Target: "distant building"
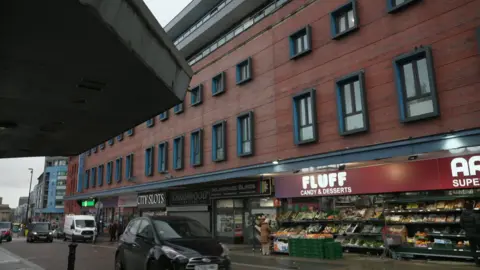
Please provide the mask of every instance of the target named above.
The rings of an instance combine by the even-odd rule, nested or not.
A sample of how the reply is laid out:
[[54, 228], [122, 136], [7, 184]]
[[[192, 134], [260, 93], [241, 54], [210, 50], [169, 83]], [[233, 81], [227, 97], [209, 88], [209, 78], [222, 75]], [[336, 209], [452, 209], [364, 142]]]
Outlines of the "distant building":
[[9, 206], [8, 204], [3, 204], [3, 199], [4, 198], [0, 197], [0, 221], [11, 221], [12, 215], [12, 211]]
[[19, 204], [18, 202], [19, 207], [21, 205], [27, 204], [28, 202], [28, 196], [24, 197], [20, 197], [19, 199]]

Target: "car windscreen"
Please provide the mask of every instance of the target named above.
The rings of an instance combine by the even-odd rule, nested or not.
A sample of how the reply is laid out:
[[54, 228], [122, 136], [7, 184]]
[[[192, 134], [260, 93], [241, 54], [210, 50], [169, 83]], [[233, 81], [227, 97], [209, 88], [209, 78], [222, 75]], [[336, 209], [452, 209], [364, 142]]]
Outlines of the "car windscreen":
[[160, 235], [164, 239], [193, 238], [211, 238], [211, 234], [200, 222], [193, 220], [152, 220], [156, 230]]
[[49, 227], [50, 227], [48, 223], [38, 223], [33, 225], [33, 230], [36, 231], [49, 231]]
[[95, 224], [94, 220], [75, 220], [76, 227], [83, 228], [95, 228]]
[[11, 223], [7, 222], [0, 222], [0, 229], [10, 229], [11, 227]]

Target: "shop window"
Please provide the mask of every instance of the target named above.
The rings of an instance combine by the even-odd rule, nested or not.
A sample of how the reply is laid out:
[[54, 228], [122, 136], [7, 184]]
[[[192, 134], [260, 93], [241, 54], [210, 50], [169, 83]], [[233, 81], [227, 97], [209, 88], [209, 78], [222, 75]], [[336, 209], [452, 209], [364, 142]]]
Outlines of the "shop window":
[[153, 127], [155, 123], [154, 120], [154, 118], [150, 118], [152, 119], [148, 119], [146, 122], [147, 129], [148, 128]]
[[212, 79], [212, 96], [216, 96], [221, 94], [225, 92], [226, 89], [225, 84], [225, 72], [221, 72], [214, 77]]
[[201, 84], [192, 89], [191, 91], [190, 89], [191, 104], [192, 106], [196, 106], [202, 103], [203, 91], [203, 85]]
[[402, 10], [414, 3], [422, 1], [420, 0], [386, 0], [388, 13], [394, 13]]
[[290, 59], [295, 59], [305, 55], [311, 52], [311, 28], [308, 24], [307, 26], [297, 31], [291, 35], [290, 34], [289, 39]]
[[253, 154], [254, 150], [254, 139], [253, 141], [254, 133], [254, 129], [253, 131], [254, 126], [253, 111], [242, 114], [237, 117], [237, 156], [249, 156]]
[[145, 175], [147, 176], [151, 176], [153, 175], [154, 167], [154, 147], [150, 147], [145, 150]]
[[168, 110], [165, 111], [161, 113], [160, 113], [159, 117], [160, 121], [164, 121], [168, 119]]
[[89, 188], [90, 182], [90, 170], [86, 170], [84, 174], [84, 188], [87, 189]]
[[125, 170], [126, 179], [130, 181], [133, 177], [133, 171], [134, 155], [132, 154], [130, 154], [126, 156], [126, 172]]
[[117, 141], [119, 141], [119, 142], [123, 140], [123, 133], [119, 135], [117, 135]]
[[158, 145], [158, 172], [163, 173], [167, 172], [168, 168], [168, 142], [163, 142]]
[[203, 164], [203, 130], [201, 129], [197, 129], [191, 133], [190, 148], [190, 162], [193, 167], [200, 166]]
[[134, 134], [134, 128], [132, 128], [127, 131], [127, 136], [133, 136]]
[[432, 55], [430, 47], [423, 47], [413, 52], [398, 56], [394, 60], [394, 65], [396, 85], [399, 103], [400, 115], [401, 122], [409, 122], [439, 116], [439, 111], [434, 74]]
[[333, 39], [337, 39], [346, 35], [358, 29], [359, 26], [357, 13], [356, 8], [356, 0], [351, 0], [330, 13], [331, 25], [331, 34]]
[[91, 169], [91, 173], [90, 177], [91, 183], [91, 187], [96, 187], [96, 178], [97, 176], [96, 171], [96, 167], [92, 168]]
[[226, 160], [226, 142], [225, 144], [226, 138], [226, 121], [221, 121], [216, 123], [215, 123], [212, 128], [212, 161], [217, 162], [223, 161]]
[[106, 181], [108, 185], [109, 183], [109, 186], [112, 182], [113, 174], [113, 162], [111, 161], [107, 163], [106, 174]]
[[104, 165], [100, 165], [98, 168], [98, 186], [103, 186], [104, 170]]
[[174, 113], [177, 114], [183, 113], [184, 109], [184, 105], [183, 102], [182, 103], [175, 105], [174, 109]]
[[339, 129], [341, 135], [347, 135], [365, 131], [368, 130], [368, 111], [366, 107], [364, 83], [364, 73], [361, 71], [346, 76], [336, 81], [337, 106]]
[[315, 97], [316, 93], [315, 89], [308, 89], [298, 94], [293, 97], [293, 109], [294, 131], [294, 141], [297, 145], [309, 143], [317, 141], [317, 133], [316, 110], [316, 99]]
[[180, 137], [176, 137], [173, 141], [173, 167], [175, 170], [179, 170], [183, 169], [184, 141], [184, 136], [178, 136]]
[[251, 80], [252, 78], [252, 59], [250, 56], [249, 58], [241, 62], [236, 65], [236, 84], [239, 85], [243, 84]]
[[92, 153], [97, 153], [98, 148], [96, 147], [98, 146], [96, 146], [92, 148]]
[[105, 143], [101, 143], [99, 146], [100, 150], [104, 150], [105, 148]]
[[120, 157], [115, 160], [115, 181], [118, 182], [116, 183], [121, 182], [122, 178], [122, 166], [123, 158]]
[[114, 139], [110, 139], [109, 141], [108, 139], [108, 145], [112, 146], [114, 143]]

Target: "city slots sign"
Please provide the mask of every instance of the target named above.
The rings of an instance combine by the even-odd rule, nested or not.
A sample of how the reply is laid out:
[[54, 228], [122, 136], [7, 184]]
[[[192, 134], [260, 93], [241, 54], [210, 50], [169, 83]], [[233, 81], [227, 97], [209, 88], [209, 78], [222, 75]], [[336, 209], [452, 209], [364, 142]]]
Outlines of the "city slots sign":
[[148, 193], [138, 194], [137, 197], [137, 204], [139, 208], [161, 208], [166, 207], [166, 194], [163, 192], [151, 192], [153, 193]]

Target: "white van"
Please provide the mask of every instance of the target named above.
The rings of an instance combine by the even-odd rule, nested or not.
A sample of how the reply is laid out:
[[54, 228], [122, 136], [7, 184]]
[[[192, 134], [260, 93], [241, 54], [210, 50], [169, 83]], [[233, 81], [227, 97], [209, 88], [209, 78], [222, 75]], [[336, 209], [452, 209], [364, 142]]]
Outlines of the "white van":
[[64, 229], [65, 239], [73, 241], [81, 240], [83, 241], [92, 240], [97, 233], [95, 218], [93, 216], [85, 215], [65, 215]]

